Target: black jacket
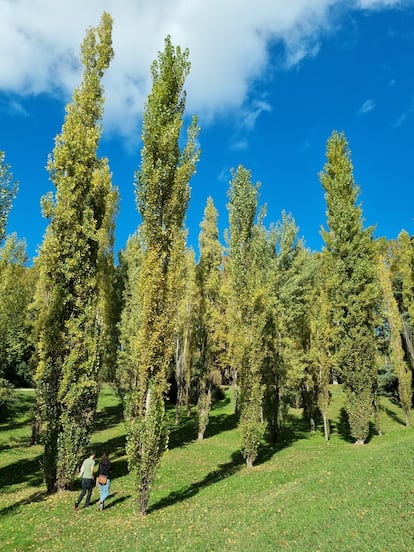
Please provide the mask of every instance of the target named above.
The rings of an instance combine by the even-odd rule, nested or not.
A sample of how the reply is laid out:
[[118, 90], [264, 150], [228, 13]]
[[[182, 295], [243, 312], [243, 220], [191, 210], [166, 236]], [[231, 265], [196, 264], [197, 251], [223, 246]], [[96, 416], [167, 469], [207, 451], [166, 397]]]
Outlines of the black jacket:
[[105, 463], [107, 464], [100, 463], [99, 466], [97, 475], [104, 475], [108, 477], [109, 479], [111, 478], [112, 466], [111, 462]]

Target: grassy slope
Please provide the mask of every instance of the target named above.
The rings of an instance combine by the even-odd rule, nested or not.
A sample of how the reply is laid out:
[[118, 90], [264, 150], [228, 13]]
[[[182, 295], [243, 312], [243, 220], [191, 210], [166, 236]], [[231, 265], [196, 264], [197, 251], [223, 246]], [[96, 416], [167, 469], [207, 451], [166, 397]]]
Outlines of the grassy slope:
[[330, 444], [325, 446], [321, 432], [311, 435], [306, 432], [296, 412], [292, 414], [285, 441], [278, 448], [262, 447], [259, 462], [252, 470], [246, 469], [239, 452], [239, 438], [231, 403], [228, 399], [215, 406], [206, 441], [197, 442], [194, 420], [188, 420], [178, 429], [172, 428], [169, 451], [164, 455], [151, 498], [149, 515], [140, 517], [136, 511], [131, 478], [128, 474], [124, 449], [124, 433], [119, 402], [109, 388], [105, 388], [100, 399], [97, 428], [92, 440], [99, 453], [107, 449], [114, 464], [114, 478], [107, 509], [101, 513], [94, 507], [74, 513], [72, 506], [79, 491], [77, 481], [74, 490], [48, 497], [44, 493], [41, 470], [41, 446], [30, 447], [27, 410], [34, 398], [32, 392], [20, 392], [21, 407], [14, 421], [0, 425], [0, 550], [35, 551], [81, 550], [86, 547], [98, 551], [188, 551], [255, 550], [401, 552], [414, 550], [414, 432], [403, 427], [401, 411], [387, 399], [382, 400], [381, 420], [384, 436], [373, 436], [368, 445], [356, 447], [344, 438], [345, 426], [341, 414], [341, 390], [337, 385], [333, 389], [333, 401], [330, 417], [334, 431]]

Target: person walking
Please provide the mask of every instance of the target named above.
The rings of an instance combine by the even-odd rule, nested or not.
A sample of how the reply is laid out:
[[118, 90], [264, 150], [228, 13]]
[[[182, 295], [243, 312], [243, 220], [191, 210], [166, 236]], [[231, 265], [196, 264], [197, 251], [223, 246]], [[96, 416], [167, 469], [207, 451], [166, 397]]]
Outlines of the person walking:
[[112, 469], [112, 465], [110, 461], [107, 453], [105, 452], [102, 457], [99, 464], [96, 482], [97, 487], [99, 488], [100, 496], [100, 500], [98, 506], [100, 510], [104, 510], [105, 501], [109, 494], [110, 490], [110, 480]]
[[74, 506], [74, 510], [78, 510], [81, 501], [86, 494], [85, 508], [90, 506], [90, 500], [94, 484], [95, 451], [92, 451], [89, 457], [83, 461], [79, 474], [81, 481], [81, 485], [82, 489], [80, 494]]

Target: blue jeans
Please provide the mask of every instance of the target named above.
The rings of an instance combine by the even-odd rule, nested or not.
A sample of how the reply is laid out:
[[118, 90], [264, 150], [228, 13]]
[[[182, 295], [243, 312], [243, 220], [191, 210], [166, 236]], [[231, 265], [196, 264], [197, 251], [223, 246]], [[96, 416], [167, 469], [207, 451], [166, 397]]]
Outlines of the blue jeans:
[[99, 483], [100, 498], [100, 502], [103, 504], [105, 500], [108, 496], [110, 491], [110, 480], [108, 477], [106, 484], [104, 485]]

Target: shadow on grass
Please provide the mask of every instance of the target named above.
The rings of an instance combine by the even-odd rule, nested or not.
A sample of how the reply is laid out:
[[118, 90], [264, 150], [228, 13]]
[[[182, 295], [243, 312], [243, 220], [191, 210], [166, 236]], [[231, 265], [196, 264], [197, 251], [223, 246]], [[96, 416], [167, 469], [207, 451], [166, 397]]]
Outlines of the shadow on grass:
[[[198, 424], [196, 414], [193, 412], [191, 416], [182, 420], [179, 426], [173, 425], [172, 421], [175, 414], [175, 405], [171, 404], [168, 408], [170, 421], [169, 449], [183, 446], [198, 439]], [[204, 438], [208, 438], [220, 433], [231, 430], [236, 428], [237, 424], [237, 417], [235, 413], [227, 414], [223, 413], [214, 416], [214, 411], [221, 409], [230, 403], [230, 397], [225, 397], [224, 399], [214, 402], [210, 412], [209, 422], [206, 429]]]
[[114, 507], [115, 507], [120, 504], [129, 499], [132, 496], [129, 494], [120, 496], [112, 500], [116, 495], [116, 493], [112, 494], [110, 494], [106, 500], [109, 500], [108, 504], [105, 500], [104, 511], [105, 511]]
[[345, 409], [341, 408], [339, 413], [339, 417], [336, 423], [330, 420], [331, 433], [337, 433], [341, 439], [349, 443], [352, 443], [356, 440], [352, 437], [349, 423], [349, 419]]
[[170, 427], [170, 431], [168, 444], [168, 448], [171, 449], [183, 446], [193, 441], [197, 438], [197, 425], [195, 417], [191, 415], [191, 417], [185, 419], [177, 426]]
[[39, 491], [24, 499], [4, 508], [0, 509], [0, 517], [12, 514], [21, 506], [27, 505], [31, 503], [44, 501], [48, 497], [46, 491]]
[[119, 404], [106, 407], [96, 413], [94, 423], [94, 431], [100, 431], [108, 429], [118, 424], [123, 421], [123, 406], [121, 402]]
[[380, 409], [384, 411], [388, 416], [390, 418], [396, 423], [403, 426], [407, 425], [405, 423], [405, 422], [397, 413], [390, 409], [386, 407], [380, 405]]
[[[179, 425], [170, 429], [169, 444], [169, 449], [183, 446], [196, 440], [198, 435], [198, 427], [196, 417], [190, 417]], [[204, 438], [208, 438], [220, 433], [234, 429], [237, 427], [237, 418], [236, 414], [222, 414], [210, 417], [209, 423], [206, 430]]]
[[26, 459], [18, 461], [0, 468], [0, 488], [3, 490], [10, 486], [21, 483], [26, 483], [31, 486], [37, 486], [41, 484], [43, 480], [41, 462], [43, 456], [40, 455], [32, 459]]
[[[331, 433], [335, 432], [345, 441], [349, 443], [354, 444], [356, 439], [352, 436], [351, 431], [348, 415], [346, 412], [345, 408], [341, 408], [338, 422], [336, 424], [330, 421], [331, 425]], [[376, 433], [376, 426], [371, 420], [369, 423], [368, 436], [365, 441], [365, 444], [369, 443], [373, 437]]]
[[232, 454], [232, 460], [227, 463], [219, 465], [217, 469], [206, 475], [202, 480], [192, 484], [185, 488], [179, 491], [175, 491], [171, 493], [166, 497], [162, 499], [155, 504], [149, 507], [148, 513], [159, 510], [188, 499], [195, 495], [202, 489], [216, 483], [221, 480], [231, 476], [240, 470], [245, 465], [244, 460], [240, 452], [238, 451]]
[[4, 443], [0, 444], [0, 453], [6, 450], [10, 450], [20, 448], [28, 448], [32, 446], [31, 442], [31, 438], [28, 436], [22, 436], [24, 437], [12, 438], [10, 439], [8, 443]]
[[[242, 469], [245, 465], [245, 461], [240, 451], [237, 451], [232, 454], [230, 462], [219, 465], [217, 469], [206, 475], [202, 480], [192, 484], [182, 490], [173, 492], [149, 508], [148, 513], [155, 511], [186, 500], [197, 494], [200, 490], [221, 480], [233, 475]], [[260, 445], [257, 459], [254, 465], [260, 465], [270, 460], [275, 453], [289, 446], [294, 442], [301, 439], [309, 438], [310, 434], [303, 419], [293, 415], [289, 415], [286, 427], [281, 434], [278, 442], [274, 444], [264, 443]], [[237, 424], [237, 417], [234, 413], [229, 415], [219, 415], [211, 419], [209, 426], [213, 421], [213, 432], [209, 431], [208, 436], [220, 432], [234, 429]]]
[[15, 400], [9, 411], [5, 414], [1, 423], [0, 424], [0, 431], [11, 431], [25, 427], [29, 427], [31, 423], [31, 418], [35, 403], [35, 395], [20, 394]]
[[215, 416], [211, 417], [205, 433], [205, 437], [207, 438], [226, 431], [230, 431], [236, 428], [238, 423], [238, 416], [234, 413], [232, 414], [222, 414]]

